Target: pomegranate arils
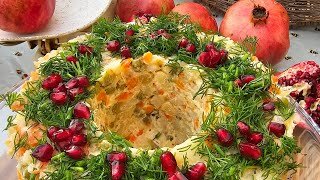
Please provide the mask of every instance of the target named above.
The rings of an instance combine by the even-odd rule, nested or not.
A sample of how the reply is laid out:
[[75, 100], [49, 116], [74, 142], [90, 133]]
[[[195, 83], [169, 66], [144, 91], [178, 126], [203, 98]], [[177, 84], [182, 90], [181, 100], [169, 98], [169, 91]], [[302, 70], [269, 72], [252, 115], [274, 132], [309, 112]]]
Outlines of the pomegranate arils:
[[91, 114], [90, 115], [90, 111], [89, 109], [84, 103], [80, 102], [76, 104], [73, 111], [73, 115], [75, 118], [84, 119], [89, 119]]
[[242, 87], [243, 85], [243, 83], [240, 79], [236, 79], [234, 82], [235, 86], [238, 87]]
[[117, 161], [113, 161], [112, 163], [111, 161], [111, 180], [121, 180], [123, 175], [125, 174], [125, 163]]
[[120, 47], [120, 42], [116, 40], [112, 40], [114, 41], [109, 41], [106, 46], [107, 50], [112, 51], [110, 52], [115, 52], [119, 51]]
[[71, 143], [74, 145], [80, 146], [84, 146], [87, 142], [87, 139], [85, 134], [76, 134], [78, 135], [74, 135], [71, 140]]
[[262, 107], [264, 111], [274, 111], [275, 110], [275, 106], [274, 102], [270, 101], [271, 102], [265, 102]]
[[284, 135], [286, 130], [286, 126], [283, 124], [275, 122], [270, 122], [268, 126], [268, 128], [269, 132], [273, 134], [279, 138], [283, 136]]
[[58, 127], [52, 126], [48, 128], [47, 131], [47, 137], [51, 140], [53, 140], [53, 134], [59, 130], [61, 129]]
[[218, 139], [218, 142], [223, 146], [228, 147], [232, 145], [234, 140], [234, 139], [231, 133], [227, 130], [222, 128], [223, 129], [219, 129], [216, 131], [216, 135]]
[[173, 175], [174, 175], [175, 172], [177, 172], [177, 163], [175, 158], [171, 152], [167, 151], [163, 153], [160, 157], [162, 168], [166, 173], [167, 171], [167, 173], [169, 177]]
[[215, 67], [214, 63], [213, 65], [211, 61], [210, 54], [207, 52], [201, 52], [198, 58], [199, 63], [204, 66], [207, 67], [211, 67], [211, 68]]
[[200, 162], [196, 164], [189, 169], [186, 174], [186, 178], [189, 180], [201, 180], [204, 176], [207, 170], [206, 165], [204, 163]]
[[80, 88], [75, 88], [68, 90], [68, 94], [71, 101], [74, 101], [77, 95], [84, 93], [84, 89], [79, 87]]
[[53, 133], [53, 141], [56, 142], [61, 142], [67, 140], [71, 138], [71, 133], [69, 129], [59, 129], [59, 130]]
[[195, 53], [196, 51], [196, 46], [193, 44], [189, 43], [186, 47], [186, 51], [188, 52]]
[[132, 57], [130, 49], [128, 46], [122, 46], [120, 50], [121, 55], [124, 59], [131, 58]]
[[82, 149], [80, 147], [76, 146], [70, 146], [69, 148], [65, 150], [65, 151], [67, 155], [68, 156], [73, 159], [78, 160], [83, 158], [84, 157], [84, 153]]
[[126, 36], [133, 36], [135, 33], [136, 32], [132, 29], [129, 29], [125, 32]]
[[89, 87], [90, 86], [90, 82], [87, 76], [79, 76], [77, 77], [78, 81], [78, 86], [84, 88]]
[[69, 80], [65, 85], [66, 88], [68, 89], [72, 89], [78, 87], [78, 79], [77, 78], [73, 78]]
[[67, 102], [68, 98], [67, 94], [64, 92], [54, 92], [50, 94], [50, 99], [54, 104], [59, 105], [63, 105]]
[[85, 126], [82, 120], [77, 119], [73, 119], [70, 123], [68, 128], [69, 128], [72, 134], [79, 134], [83, 133], [84, 129], [85, 131]]
[[51, 160], [53, 153], [54, 149], [53, 148], [49, 143], [45, 143], [45, 144], [37, 146], [32, 153], [32, 156], [42, 162], [46, 162], [50, 160]]
[[205, 47], [205, 51], [210, 52], [208, 51], [213, 50], [217, 51], [217, 49], [216, 49], [214, 44], [212, 43], [208, 43]]
[[239, 145], [239, 150], [241, 155], [247, 158], [253, 159], [256, 160], [260, 158], [262, 154], [262, 152], [260, 148], [256, 145], [251, 143], [243, 142], [242, 141]]
[[180, 40], [179, 44], [179, 48], [186, 48], [189, 43], [188, 39], [184, 38]]
[[187, 178], [180, 172], [178, 171], [176, 172], [171, 176], [167, 179], [169, 180], [191, 180]]
[[60, 83], [63, 81], [62, 77], [58, 74], [52, 74], [46, 78], [42, 83], [42, 88], [47, 90], [51, 90], [57, 87], [59, 84]]
[[64, 141], [59, 142], [55, 142], [55, 144], [60, 151], [63, 151], [69, 149], [71, 145], [71, 141], [69, 139]]
[[93, 48], [89, 46], [85, 45], [79, 45], [78, 48], [78, 52], [81, 54], [87, 55], [91, 55], [93, 51]]
[[263, 134], [259, 132], [252, 132], [247, 138], [247, 140], [251, 143], [255, 144], [259, 144], [263, 139]]
[[241, 75], [241, 80], [243, 83], [247, 84], [254, 80], [255, 78], [255, 76], [253, 75], [243, 75], [242, 77]]
[[66, 60], [69, 62], [76, 63], [78, 60], [78, 58], [74, 56], [70, 55], [66, 57]]
[[307, 107], [309, 108], [316, 100], [316, 98], [311, 97], [307, 97], [304, 99]]
[[107, 157], [107, 161], [110, 162], [116, 161], [123, 162], [123, 163], [127, 161], [127, 156], [125, 152], [112, 152], [108, 154]]
[[246, 124], [246, 123], [242, 121], [238, 121], [237, 124], [238, 130], [241, 135], [246, 136], [250, 134], [250, 126]]
[[55, 88], [54, 88], [52, 92], [66, 92], [67, 90], [64, 84], [62, 83], [61, 83]]

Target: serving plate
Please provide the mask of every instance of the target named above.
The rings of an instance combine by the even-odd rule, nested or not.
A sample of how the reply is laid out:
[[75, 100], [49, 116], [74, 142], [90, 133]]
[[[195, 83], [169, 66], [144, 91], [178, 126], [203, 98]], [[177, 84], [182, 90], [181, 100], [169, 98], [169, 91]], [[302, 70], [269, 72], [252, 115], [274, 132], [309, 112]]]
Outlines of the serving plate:
[[87, 28], [94, 23], [97, 19], [103, 15], [111, 4], [112, 0], [94, 0], [94, 4], [91, 0], [56, 0], [56, 6], [55, 11], [52, 18], [49, 23], [44, 29], [39, 32], [28, 34], [23, 35], [4, 31], [0, 30], [0, 41], [12, 42], [15, 41], [26, 41], [42, 39], [49, 39], [73, 33]]

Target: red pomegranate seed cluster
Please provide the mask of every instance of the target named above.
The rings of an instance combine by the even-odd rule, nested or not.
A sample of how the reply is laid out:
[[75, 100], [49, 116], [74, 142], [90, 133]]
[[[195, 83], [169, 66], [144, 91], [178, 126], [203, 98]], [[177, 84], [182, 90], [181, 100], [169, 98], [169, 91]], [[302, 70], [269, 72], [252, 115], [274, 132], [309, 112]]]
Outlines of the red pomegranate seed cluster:
[[238, 87], [242, 87], [247, 84], [254, 80], [255, 80], [255, 76], [253, 75], [242, 75], [242, 76], [234, 81], [234, 84]]
[[107, 161], [110, 166], [111, 170], [111, 179], [114, 180], [121, 180], [121, 179], [125, 173], [125, 168], [127, 160], [127, 155], [123, 152], [112, 152], [107, 155]]
[[[125, 59], [130, 58], [132, 57], [130, 48], [126, 45], [121, 46], [120, 42], [116, 40], [112, 40], [114, 41], [109, 41], [106, 46], [106, 48], [108, 51], [115, 52], [120, 52], [121, 56]], [[126, 31], [127, 41], [129, 41], [130, 37], [134, 35], [134, 31], [130, 29]]]
[[196, 53], [197, 50], [195, 45], [192, 43], [190, 43], [188, 39], [184, 38], [180, 40], [178, 47], [180, 49], [184, 48], [187, 52], [194, 53]]
[[58, 74], [52, 74], [46, 78], [42, 83], [42, 88], [52, 92], [50, 94], [50, 99], [54, 104], [59, 105], [63, 105], [67, 103], [69, 101], [74, 101], [77, 96], [78, 95], [84, 93], [86, 86], [87, 88], [90, 84], [89, 79], [85, 76], [79, 76], [71, 79], [67, 82], [63, 82], [63, 81], [62, 77]]
[[154, 17], [152, 14], [138, 13], [137, 15], [138, 19], [141, 24], [145, 24], [149, 23], [151, 18]]
[[214, 68], [218, 65], [222, 63], [227, 59], [228, 53], [224, 50], [218, 50], [213, 43], [210, 43], [206, 45], [205, 50], [204, 52], [201, 52], [198, 58], [198, 62], [202, 65], [206, 67], [213, 68]]

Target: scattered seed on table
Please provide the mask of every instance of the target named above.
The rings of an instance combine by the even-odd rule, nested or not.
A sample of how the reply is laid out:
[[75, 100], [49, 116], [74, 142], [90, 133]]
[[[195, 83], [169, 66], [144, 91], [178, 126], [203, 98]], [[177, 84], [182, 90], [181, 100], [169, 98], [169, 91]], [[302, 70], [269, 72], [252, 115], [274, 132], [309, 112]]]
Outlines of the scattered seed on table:
[[315, 30], [316, 31], [320, 31], [320, 28], [316, 27]]
[[291, 35], [295, 37], [296, 37], [300, 36], [296, 33], [293, 33], [292, 31]]
[[310, 53], [314, 54], [318, 54], [318, 52], [314, 50], [310, 50]]
[[293, 58], [291, 56], [287, 56], [286, 55], [285, 60], [291, 60]]
[[28, 74], [23, 74], [22, 77], [22, 79], [24, 79], [28, 77]]
[[16, 72], [17, 74], [21, 74], [23, 72], [21, 70], [17, 69]]
[[22, 53], [18, 51], [13, 54], [17, 56], [22, 56]]

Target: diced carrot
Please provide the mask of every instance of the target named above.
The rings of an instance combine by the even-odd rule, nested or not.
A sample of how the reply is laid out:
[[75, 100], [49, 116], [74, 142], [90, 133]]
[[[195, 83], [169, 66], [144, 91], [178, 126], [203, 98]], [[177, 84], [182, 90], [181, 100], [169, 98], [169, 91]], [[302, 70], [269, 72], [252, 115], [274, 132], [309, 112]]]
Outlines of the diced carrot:
[[132, 58], [128, 58], [128, 59], [123, 60], [121, 66], [123, 67], [121, 68], [128, 69], [131, 67]]
[[180, 73], [179, 73], [178, 77], [181, 78], [182, 78], [186, 75], [182, 72]]
[[122, 92], [121, 94], [117, 96], [116, 100], [121, 102], [124, 101], [128, 100], [132, 95], [132, 93], [130, 92]]
[[200, 119], [196, 118], [194, 120], [194, 126], [197, 130], [199, 127], [199, 120]]
[[160, 95], [163, 95], [165, 91], [163, 89], [159, 89], [158, 92]]
[[20, 157], [25, 153], [27, 149], [24, 147], [20, 147], [18, 151], [16, 152], [16, 156], [19, 157]]
[[143, 108], [144, 104], [144, 102], [142, 101], [139, 102], [135, 105], [140, 108]]
[[14, 101], [10, 108], [11, 110], [16, 111], [22, 111], [24, 108], [24, 104], [23, 104], [19, 101]]
[[275, 94], [279, 94], [280, 93], [280, 89], [277, 85], [273, 84], [272, 84], [269, 89], [268, 91]]
[[174, 81], [178, 87], [178, 88], [183, 90], [185, 88], [183, 82], [179, 79], [178, 79]]
[[103, 88], [102, 90], [100, 90], [98, 94], [96, 96], [97, 101], [101, 101], [105, 103], [106, 107], [109, 103], [109, 97]]
[[132, 134], [130, 134], [127, 138], [128, 141], [132, 142], [136, 141], [136, 136], [135, 136]]
[[33, 126], [30, 128], [29, 128], [27, 132], [28, 132], [28, 145], [31, 145], [29, 146], [34, 147], [38, 145], [38, 140], [42, 138], [43, 134], [44, 130], [45, 132], [45, 127], [39, 124], [35, 126]]
[[137, 136], [139, 136], [143, 134], [143, 129], [140, 129], [137, 134]]
[[232, 111], [231, 110], [229, 107], [225, 107], [224, 110], [225, 113], [228, 114]]
[[138, 82], [139, 82], [137, 78], [135, 77], [131, 77], [133, 78], [128, 79], [126, 83], [127, 86], [129, 90], [130, 90], [137, 86]]
[[168, 114], [165, 114], [165, 117], [169, 120], [173, 119], [172, 118], [172, 116]]
[[149, 114], [153, 112], [154, 108], [154, 106], [152, 105], [145, 105], [143, 108], [143, 110], [147, 113], [145, 114]]
[[150, 63], [152, 59], [152, 53], [151, 52], [147, 52], [145, 53], [144, 53], [143, 57], [143, 61], [146, 63]]

